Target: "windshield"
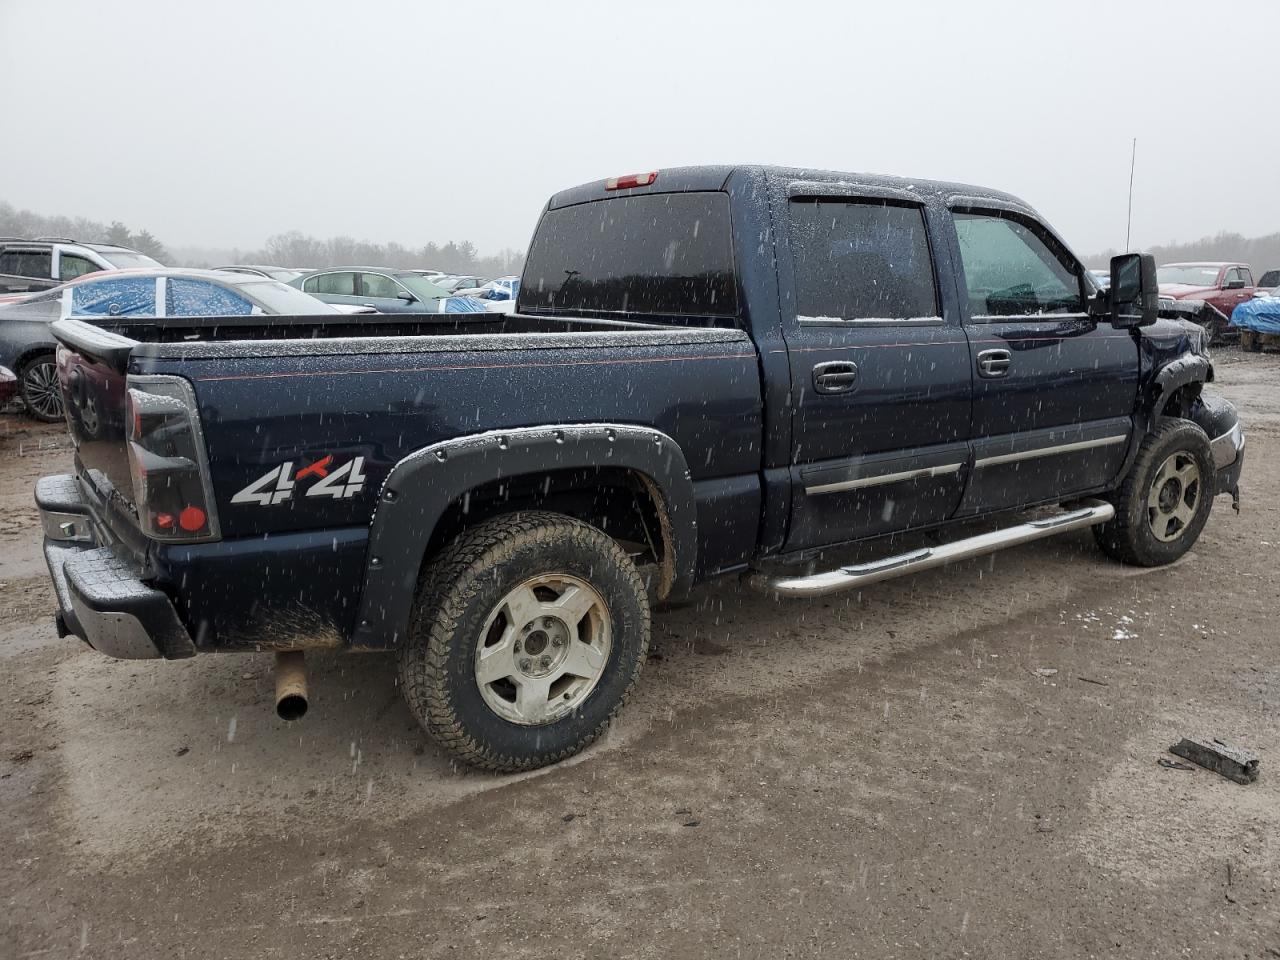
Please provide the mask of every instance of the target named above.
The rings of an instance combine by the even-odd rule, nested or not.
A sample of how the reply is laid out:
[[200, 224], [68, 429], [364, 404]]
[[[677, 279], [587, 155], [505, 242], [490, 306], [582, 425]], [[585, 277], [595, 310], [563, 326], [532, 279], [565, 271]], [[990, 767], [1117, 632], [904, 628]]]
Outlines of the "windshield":
[[269, 313], [279, 315], [305, 315], [338, 313], [335, 308], [295, 288], [275, 280], [260, 279], [231, 285], [255, 300]]
[[402, 274], [396, 276], [396, 280], [406, 287], [421, 300], [439, 299], [448, 297], [448, 291], [424, 277], [414, 274]]
[[1174, 265], [1160, 266], [1157, 271], [1158, 284], [1180, 284], [1198, 286], [1215, 286], [1219, 272], [1218, 266]]
[[122, 251], [107, 251], [100, 254], [115, 268], [121, 269], [128, 268], [161, 268], [165, 265], [152, 258], [141, 253]]

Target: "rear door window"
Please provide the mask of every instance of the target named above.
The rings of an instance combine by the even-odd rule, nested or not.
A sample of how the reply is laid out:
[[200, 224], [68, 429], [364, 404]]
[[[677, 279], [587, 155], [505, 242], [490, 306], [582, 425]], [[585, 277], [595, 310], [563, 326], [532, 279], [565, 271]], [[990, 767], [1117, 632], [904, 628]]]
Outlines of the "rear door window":
[[530, 250], [520, 294], [521, 311], [685, 317], [735, 317], [738, 309], [732, 249], [729, 198], [721, 192], [695, 192], [618, 197], [549, 210], [543, 217]]
[[231, 316], [250, 315], [255, 304], [230, 289], [209, 281], [176, 277], [169, 277], [166, 282], [166, 316], [179, 317], [204, 316]]
[[330, 295], [355, 296], [355, 274], [350, 272], [336, 272], [321, 275], [307, 279], [304, 283], [304, 292]]
[[954, 217], [972, 318], [978, 321], [1013, 316], [1055, 315], [1084, 312], [1080, 277], [1074, 264], [1069, 263], [1065, 251], [1056, 250], [1032, 228], [1019, 220], [993, 213], [955, 212]]
[[123, 316], [156, 316], [156, 278], [122, 277], [93, 282], [87, 282], [71, 287], [70, 316], [108, 317]]
[[52, 255], [50, 250], [28, 250], [10, 248], [0, 251], [0, 274], [5, 274], [47, 280], [52, 279]]
[[854, 201], [817, 199], [790, 202], [791, 250], [795, 276], [797, 314], [803, 319], [860, 321], [932, 318], [938, 315], [937, 294], [923, 212], [918, 206], [876, 200]]

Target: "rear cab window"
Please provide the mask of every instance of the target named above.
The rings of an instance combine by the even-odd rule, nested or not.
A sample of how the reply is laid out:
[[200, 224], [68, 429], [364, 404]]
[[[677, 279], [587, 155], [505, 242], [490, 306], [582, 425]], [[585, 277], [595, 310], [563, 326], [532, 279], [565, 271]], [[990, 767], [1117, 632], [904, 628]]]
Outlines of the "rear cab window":
[[795, 198], [789, 203], [791, 236], [790, 243], [795, 275], [796, 312], [799, 322], [890, 322], [933, 320], [939, 316], [937, 291], [923, 210], [917, 205], [876, 199]]
[[519, 312], [579, 315], [613, 315], [659, 320], [666, 318], [686, 322], [698, 317], [716, 320], [738, 316], [737, 284], [733, 256], [729, 198], [726, 193], [709, 191], [613, 197], [550, 210], [543, 215], [530, 250], [519, 294]]

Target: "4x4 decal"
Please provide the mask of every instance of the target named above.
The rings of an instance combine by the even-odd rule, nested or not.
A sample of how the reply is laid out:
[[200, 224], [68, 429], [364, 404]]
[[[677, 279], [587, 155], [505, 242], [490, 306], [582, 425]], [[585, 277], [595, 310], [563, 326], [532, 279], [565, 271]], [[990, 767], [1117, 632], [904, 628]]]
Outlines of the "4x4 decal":
[[330, 471], [334, 456], [330, 454], [294, 472], [294, 461], [287, 461], [272, 469], [232, 496], [231, 504], [256, 504], [265, 506], [282, 503], [293, 497], [299, 481], [310, 478], [319, 478], [319, 482], [309, 487], [303, 495], [307, 497], [327, 496], [336, 499], [351, 498], [361, 491], [366, 480], [363, 470], [364, 457], [360, 456]]

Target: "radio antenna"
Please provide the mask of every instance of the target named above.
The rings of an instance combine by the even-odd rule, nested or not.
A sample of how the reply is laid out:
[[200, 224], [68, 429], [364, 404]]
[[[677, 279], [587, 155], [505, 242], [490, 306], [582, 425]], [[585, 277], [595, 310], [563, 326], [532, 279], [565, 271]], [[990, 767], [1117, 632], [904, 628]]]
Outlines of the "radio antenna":
[[1135, 136], [1132, 143], [1131, 162], [1128, 202], [1128, 211], [1126, 229], [1126, 240], [1125, 251], [1127, 254], [1130, 250], [1130, 245], [1132, 214], [1134, 171], [1136, 163], [1136, 145], [1137, 139]]

